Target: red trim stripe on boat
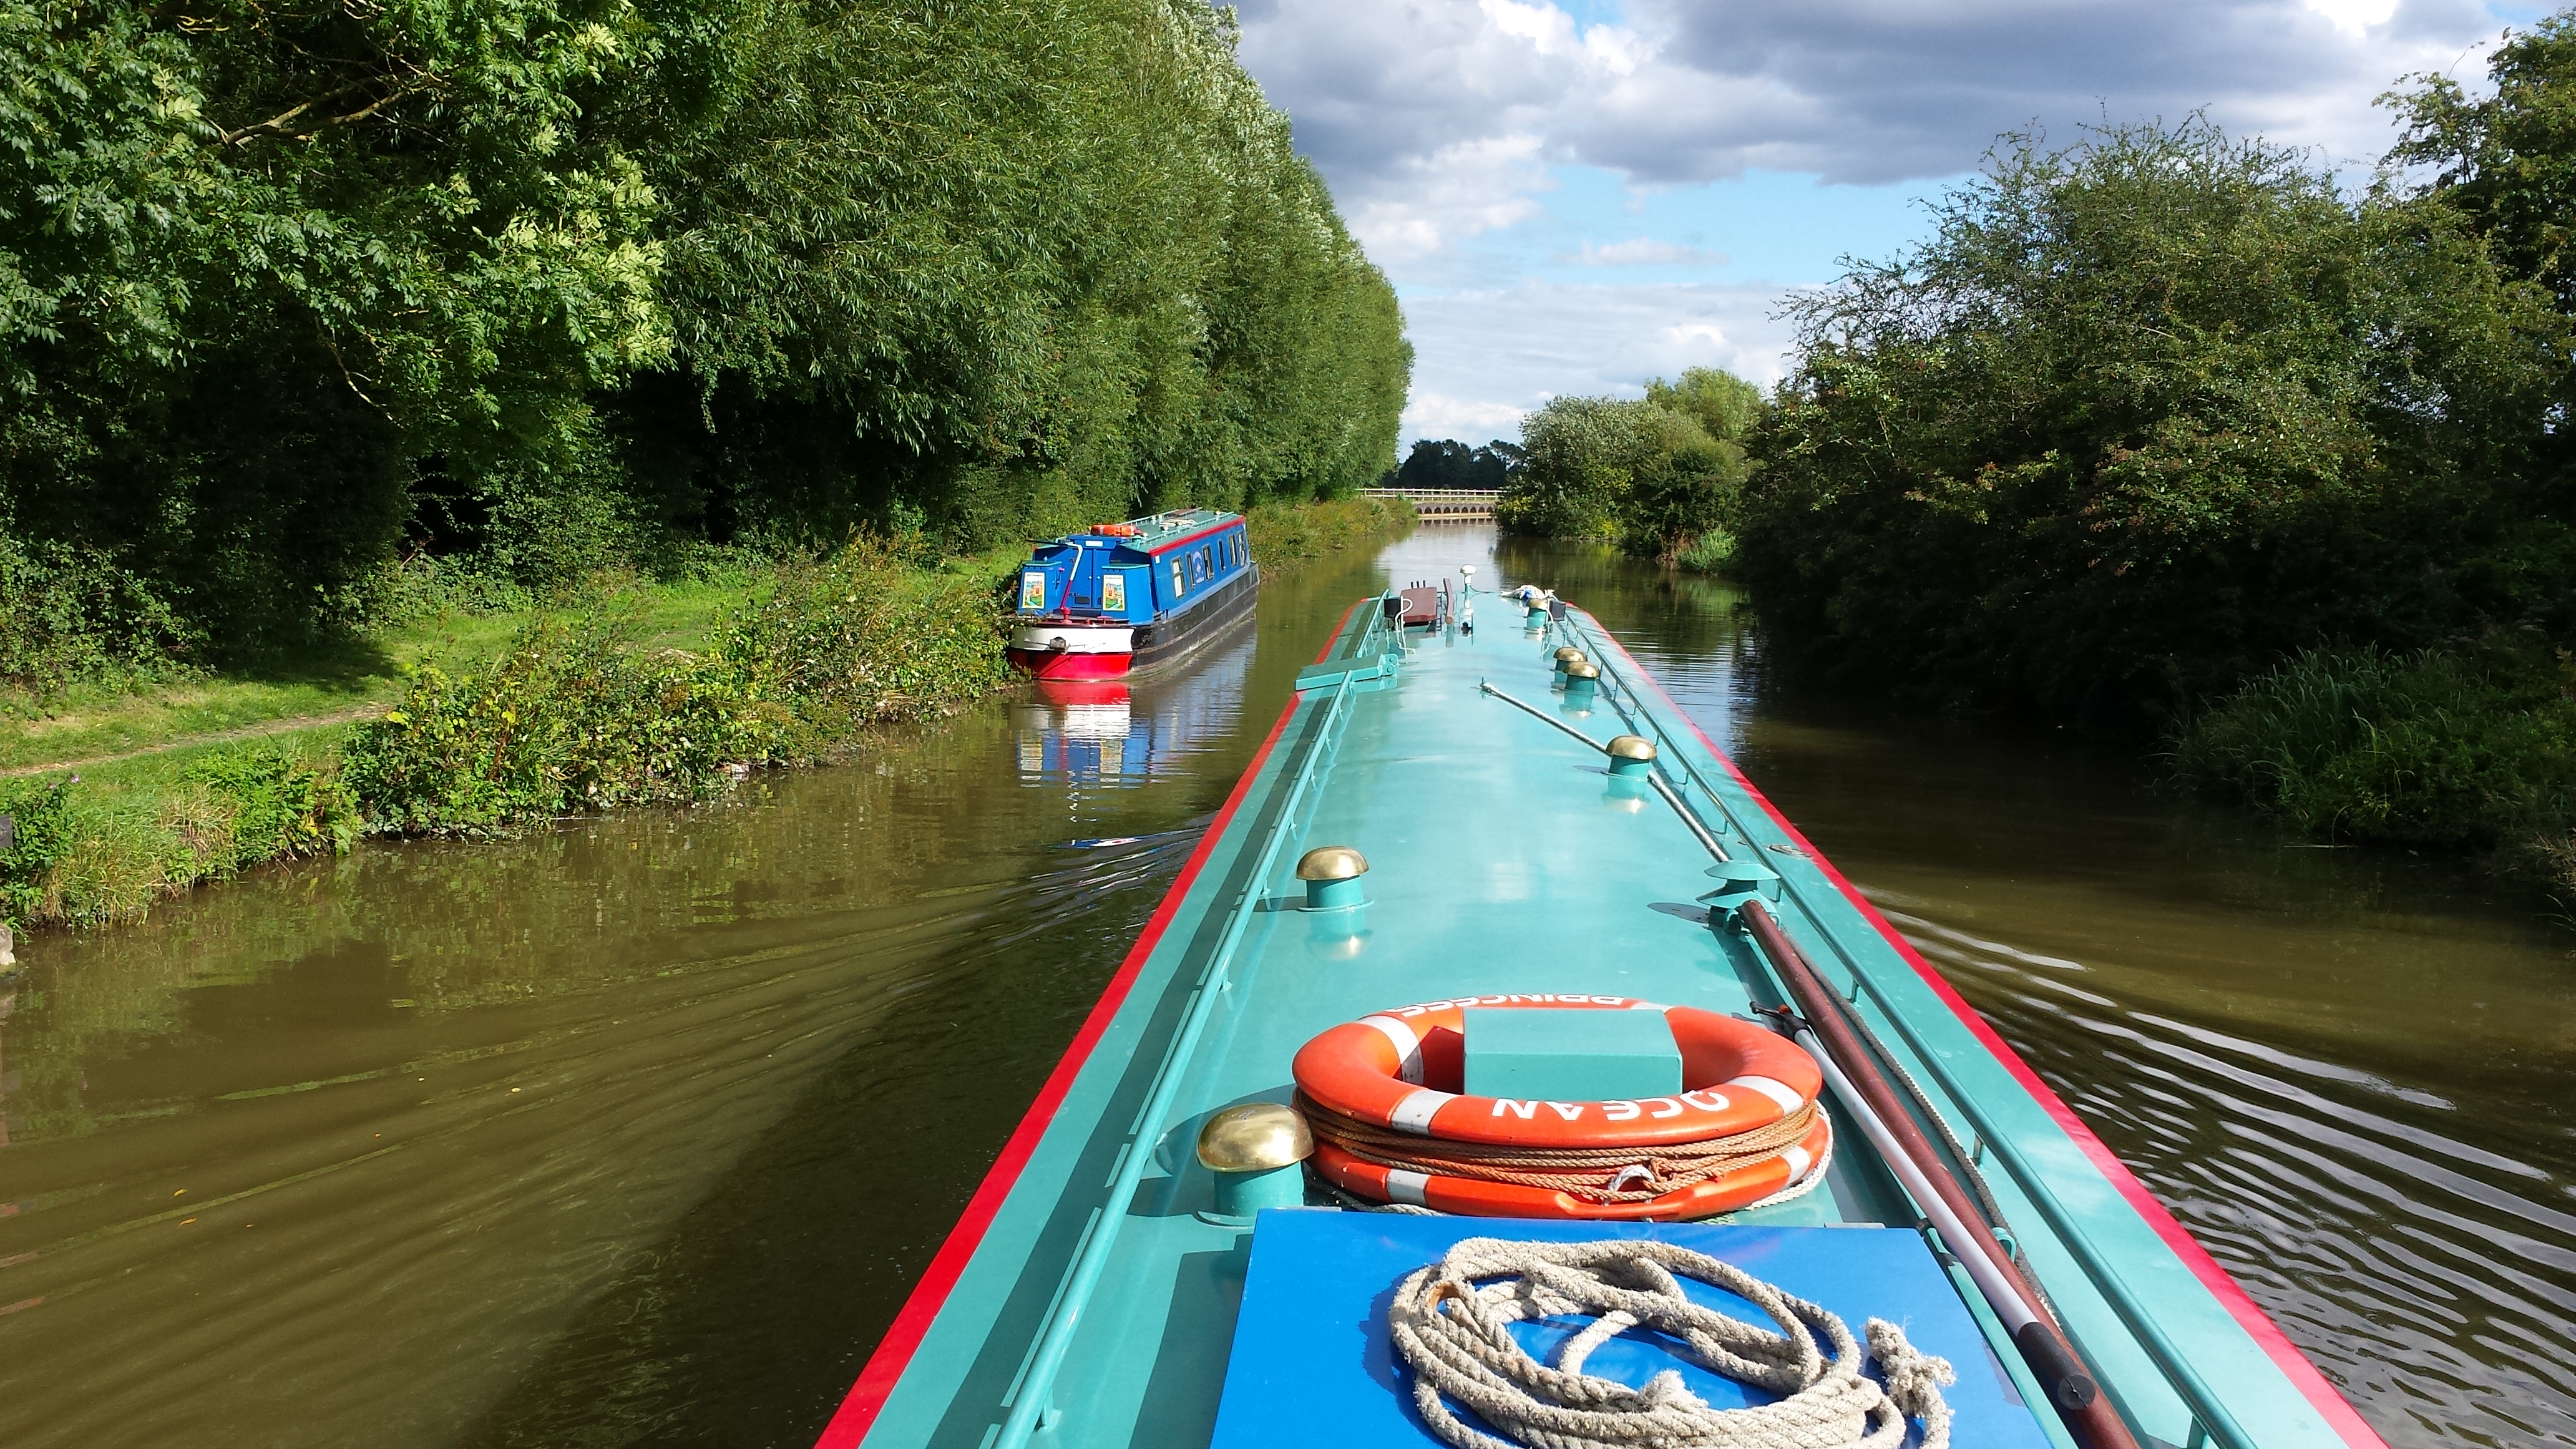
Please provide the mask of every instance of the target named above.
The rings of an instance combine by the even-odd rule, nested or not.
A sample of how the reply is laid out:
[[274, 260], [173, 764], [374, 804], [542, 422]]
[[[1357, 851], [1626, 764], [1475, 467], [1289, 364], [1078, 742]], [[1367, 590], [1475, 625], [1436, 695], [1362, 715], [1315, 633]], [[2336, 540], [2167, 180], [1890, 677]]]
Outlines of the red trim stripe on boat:
[[1349, 620], [1356, 611], [1361, 601], [1355, 600], [1344, 612], [1311, 663], [1316, 664], [1324, 663], [1329, 656], [1334, 645], [1342, 636], [1348, 625]]
[[816, 1449], [853, 1449], [862, 1442], [1053, 1120], [1054, 1115], [1126, 999], [1295, 712], [1299, 700], [1290, 699], [1130, 951], [913, 1290], [816, 1443]]
[[2259, 1345], [2352, 1449], [2387, 1449], [2385, 1442], [2214, 1258], [1958, 992], [1764, 795], [1670, 694], [1598, 620], [1586, 614], [1598, 633], [1663, 701], [1742, 788], [1949, 1007], [1958, 1018], [2044, 1108], [2142, 1218]]

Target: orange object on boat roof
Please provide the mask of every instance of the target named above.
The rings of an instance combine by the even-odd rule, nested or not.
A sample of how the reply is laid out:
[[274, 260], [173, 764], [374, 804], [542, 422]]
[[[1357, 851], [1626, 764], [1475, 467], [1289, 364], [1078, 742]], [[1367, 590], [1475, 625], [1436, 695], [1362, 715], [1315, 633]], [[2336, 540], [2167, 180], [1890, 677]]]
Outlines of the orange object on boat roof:
[[[1831, 1122], [1817, 1106], [1822, 1071], [1803, 1048], [1760, 1025], [1714, 1012], [1603, 995], [1514, 994], [1465, 998], [1383, 1011], [1327, 1030], [1299, 1049], [1291, 1071], [1315, 1137], [1314, 1169], [1335, 1185], [1364, 1197], [1480, 1216], [1673, 1220], [1726, 1212], [1811, 1183], [1830, 1157]], [[1660, 1012], [1682, 1059], [1679, 1089], [1668, 1095], [1605, 1101], [1525, 1100], [1465, 1093], [1465, 1012], [1469, 1008]]]
[[[1298, 1088], [1320, 1107], [1367, 1124], [1443, 1139], [1506, 1146], [1574, 1149], [1679, 1144], [1747, 1132], [1777, 1122], [1814, 1101], [1822, 1083], [1820, 1068], [1802, 1048], [1764, 1026], [1703, 1009], [1600, 995], [1513, 994], [1475, 997], [1389, 1009], [1327, 1030], [1299, 1049], [1291, 1068]], [[1660, 1010], [1682, 1057], [1682, 1090], [1675, 1096], [1632, 1101], [1535, 1103], [1459, 1093], [1464, 1081], [1464, 1013], [1466, 1009]]]
[[1096, 536], [1125, 537], [1135, 537], [1141, 535], [1141, 530], [1136, 525], [1120, 522], [1094, 524], [1089, 531]]

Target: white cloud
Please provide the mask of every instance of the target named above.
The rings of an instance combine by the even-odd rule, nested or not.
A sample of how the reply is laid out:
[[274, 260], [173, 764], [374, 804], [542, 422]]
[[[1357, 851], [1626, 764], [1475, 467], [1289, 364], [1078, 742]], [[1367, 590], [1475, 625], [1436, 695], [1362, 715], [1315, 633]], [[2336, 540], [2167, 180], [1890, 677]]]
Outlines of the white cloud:
[[1576, 251], [1557, 253], [1556, 260], [1587, 266], [1659, 266], [1714, 267], [1726, 265], [1728, 258], [1722, 254], [1642, 236], [1598, 247], [1586, 240]]
[[2397, 8], [2397, 0], [2305, 0], [2307, 7], [2327, 17], [2339, 30], [2354, 36], [2363, 36], [2370, 27], [2382, 24], [2389, 20]]
[[1242, 55], [1299, 135], [1382, 262], [1406, 261], [1533, 215], [1550, 165], [1607, 166], [1641, 187], [1696, 185], [1758, 169], [1815, 174], [1832, 183], [1879, 184], [1969, 171], [1999, 133], [2036, 122], [2064, 134], [2085, 121], [2177, 118], [2202, 109], [2224, 126], [2318, 149], [2340, 164], [2367, 166], [2388, 148], [2393, 132], [2370, 100], [2407, 73], [2475, 65], [2500, 23], [2476, 0], [1842, 0], [1630, 0], [1623, 24], [1583, 27], [1545, 0], [1245, 0]]
[[1459, 142], [1407, 163], [1395, 172], [1405, 183], [1400, 194], [1361, 199], [1356, 206], [1344, 202], [1347, 223], [1374, 260], [1387, 266], [1434, 253], [1454, 242], [1537, 216], [1543, 207], [1537, 196], [1556, 187], [1538, 158], [1543, 143], [1536, 135], [1502, 135]]
[[1720, 366], [1766, 386], [1784, 376], [1790, 324], [1772, 319], [1779, 289], [1770, 286], [1675, 282], [1628, 285], [1566, 284], [1532, 280], [1504, 288], [1407, 299], [1404, 305], [1417, 352], [1415, 404], [1405, 415], [1405, 437], [1455, 437], [1472, 442], [1499, 435], [1556, 394], [1640, 396], [1645, 378], [1672, 377], [1692, 366]]
[[1495, 438], [1516, 436], [1528, 410], [1508, 403], [1474, 401], [1435, 393], [1417, 392], [1406, 408], [1402, 420], [1403, 438], [1452, 438], [1479, 443]]

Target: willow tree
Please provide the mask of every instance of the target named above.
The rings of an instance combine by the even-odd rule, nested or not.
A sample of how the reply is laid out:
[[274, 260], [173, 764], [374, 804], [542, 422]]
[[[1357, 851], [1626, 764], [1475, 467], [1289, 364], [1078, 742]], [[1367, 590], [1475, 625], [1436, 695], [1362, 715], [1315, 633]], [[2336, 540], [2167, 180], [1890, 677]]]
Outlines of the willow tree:
[[972, 543], [1178, 501], [1235, 504], [1343, 492], [1376, 476], [1389, 460], [1410, 364], [1391, 290], [1344, 230], [1321, 183], [1291, 147], [1287, 123], [1235, 61], [1226, 20], [1190, 0], [1063, 0], [1041, 5], [840, 6], [775, 0], [756, 25], [738, 96], [656, 175], [673, 208], [666, 255], [679, 365], [637, 387], [630, 413], [669, 510], [777, 532], [834, 531], [861, 517], [923, 518]]

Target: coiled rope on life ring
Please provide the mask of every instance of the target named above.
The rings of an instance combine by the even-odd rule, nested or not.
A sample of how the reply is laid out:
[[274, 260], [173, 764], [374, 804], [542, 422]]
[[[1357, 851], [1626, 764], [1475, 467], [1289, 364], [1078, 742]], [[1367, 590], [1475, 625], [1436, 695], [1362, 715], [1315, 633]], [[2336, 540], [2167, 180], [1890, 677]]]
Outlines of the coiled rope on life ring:
[[[1642, 1239], [1553, 1244], [1476, 1237], [1457, 1242], [1440, 1262], [1415, 1271], [1397, 1289], [1387, 1317], [1394, 1350], [1413, 1371], [1415, 1407], [1436, 1436], [1459, 1449], [1901, 1449], [1912, 1417], [1923, 1424], [1922, 1449], [1946, 1449], [1951, 1413], [1939, 1388], [1956, 1380], [1949, 1361], [1917, 1351], [1894, 1323], [1872, 1317], [1863, 1326], [1882, 1381], [1864, 1375], [1861, 1350], [1843, 1319], [1716, 1258], [1668, 1243]], [[1582, 1372], [1587, 1357], [1614, 1336], [1641, 1325], [1678, 1340], [1682, 1356], [1713, 1373], [1784, 1396], [1773, 1403], [1717, 1410], [1689, 1391], [1675, 1369], [1656, 1374], [1641, 1388]], [[1533, 1357], [1509, 1332], [1513, 1322], [1572, 1313], [1596, 1319], [1561, 1345], [1552, 1366]], [[1779, 1326], [1775, 1333], [1688, 1300], [1678, 1277], [1706, 1282], [1754, 1303]], [[1509, 1438], [1495, 1438], [1460, 1419], [1449, 1403], [1464, 1407]]]
[[1645, 1203], [1762, 1162], [1806, 1140], [1816, 1129], [1820, 1111], [1814, 1101], [1767, 1125], [1735, 1135], [1649, 1147], [1543, 1148], [1442, 1140], [1372, 1126], [1324, 1109], [1301, 1094], [1295, 1100], [1318, 1142], [1327, 1142], [1353, 1158], [1376, 1165], [1450, 1178], [1495, 1182], [1564, 1193], [1587, 1203]]

